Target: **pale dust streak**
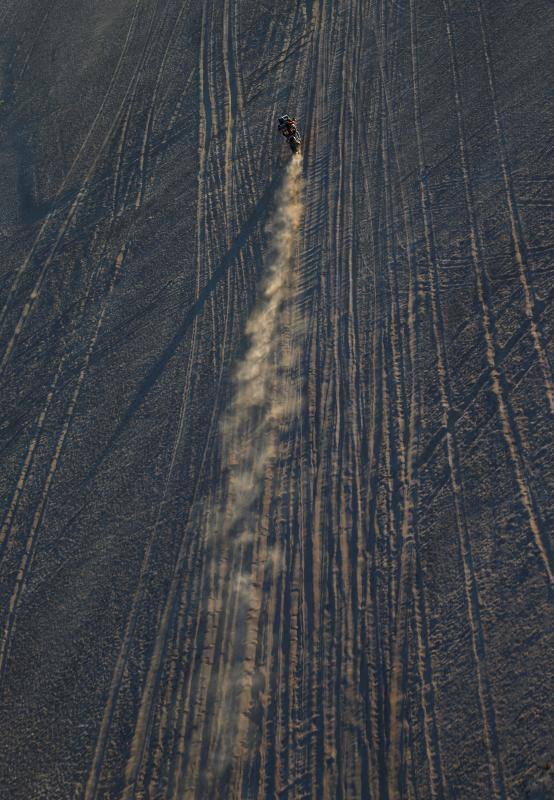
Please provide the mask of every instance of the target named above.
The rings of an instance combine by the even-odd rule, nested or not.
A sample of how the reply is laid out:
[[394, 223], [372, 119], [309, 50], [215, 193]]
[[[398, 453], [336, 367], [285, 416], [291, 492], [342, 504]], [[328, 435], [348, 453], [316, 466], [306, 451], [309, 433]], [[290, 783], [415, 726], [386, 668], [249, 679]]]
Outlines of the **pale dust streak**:
[[[298, 397], [291, 397], [291, 389], [295, 389], [289, 373], [294, 356], [294, 341], [298, 335], [298, 322], [294, 320], [294, 309], [290, 307], [293, 286], [292, 263], [303, 211], [301, 200], [302, 181], [301, 177], [302, 159], [297, 155], [290, 161], [277, 201], [277, 208], [267, 227], [270, 237], [269, 263], [261, 297], [246, 326], [249, 344], [235, 374], [235, 391], [231, 406], [222, 426], [224, 467], [229, 473], [227, 499], [225, 506], [223, 531], [227, 532], [248, 517], [249, 508], [260, 493], [260, 479], [276, 448], [270, 433], [280, 421], [295, 413]], [[285, 324], [290, 332], [293, 346], [285, 349], [282, 335]]]
[[[301, 392], [299, 386], [299, 347], [302, 340], [302, 323], [294, 302], [294, 261], [303, 214], [302, 195], [302, 158], [296, 155], [289, 163], [276, 200], [276, 209], [268, 224], [269, 252], [261, 296], [246, 326], [248, 341], [246, 351], [236, 370], [234, 396], [221, 428], [223, 471], [227, 476], [227, 490], [215, 524], [208, 533], [216, 554], [225, 553], [223, 567], [231, 596], [237, 618], [227, 659], [219, 666], [214, 699], [216, 711], [212, 735], [215, 762], [209, 772], [217, 774], [232, 763], [233, 779], [239, 781], [241, 755], [247, 746], [248, 711], [253, 683], [259, 614], [266, 571], [278, 569], [279, 553], [268, 545], [259, 527], [259, 502], [264, 491], [266, 473], [279, 452], [279, 437], [296, 418], [301, 406]], [[244, 559], [244, 550], [251, 547], [252, 558]]]
[[[303, 330], [294, 300], [294, 260], [302, 216], [301, 157], [291, 159], [276, 199], [278, 204], [267, 228], [269, 236], [269, 254], [261, 296], [246, 326], [248, 346], [236, 369], [233, 398], [221, 428], [221, 467], [225, 480], [217, 488], [213, 503], [208, 503], [202, 527], [205, 535], [207, 581], [204, 585], [203, 615], [206, 628], [201, 660], [194, 674], [194, 700], [184, 710], [179, 735], [182, 746], [175, 770], [175, 797], [196, 797], [198, 789], [207, 790], [209, 796], [217, 796], [211, 789], [224, 769], [231, 767], [234, 786], [241, 782], [242, 758], [248, 739], [248, 710], [252, 693], [260, 606], [262, 602], [264, 576], [279, 570], [279, 552], [270, 546], [254, 507], [264, 497], [272, 463], [279, 450], [279, 441], [300, 411], [299, 348]], [[144, 752], [149, 738], [172, 612], [178, 597], [183, 554], [179, 555], [147, 674], [126, 768], [122, 800], [134, 800], [141, 775]], [[203, 743], [209, 739], [207, 764]]]

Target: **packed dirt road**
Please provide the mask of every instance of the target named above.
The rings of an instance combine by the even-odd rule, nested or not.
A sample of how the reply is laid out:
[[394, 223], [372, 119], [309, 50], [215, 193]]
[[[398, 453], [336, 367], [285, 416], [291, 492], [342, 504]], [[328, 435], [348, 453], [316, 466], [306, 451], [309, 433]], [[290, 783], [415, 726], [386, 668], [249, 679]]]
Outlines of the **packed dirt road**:
[[[0, 0], [0, 799], [5, 800], [180, 800], [184, 798], [314, 798], [424, 800], [554, 797], [553, 674], [553, 295], [554, 121], [550, 50], [554, 29], [551, 4], [482, 0], [301, 0], [277, 4], [255, 0]], [[275, 128], [278, 115], [295, 114], [305, 141], [296, 161]]]

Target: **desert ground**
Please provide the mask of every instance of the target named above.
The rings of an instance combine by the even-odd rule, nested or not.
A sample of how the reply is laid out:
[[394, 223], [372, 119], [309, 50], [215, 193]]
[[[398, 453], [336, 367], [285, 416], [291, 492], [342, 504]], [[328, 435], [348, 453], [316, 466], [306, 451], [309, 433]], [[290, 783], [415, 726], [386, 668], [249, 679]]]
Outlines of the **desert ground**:
[[[554, 175], [553, 10], [550, 0], [95, 0], [0, 0], [0, 799], [9, 800], [339, 799], [344, 800], [546, 800], [554, 798], [554, 521], [553, 418]], [[293, 157], [275, 123], [283, 112], [296, 116], [303, 141], [301, 156]]]

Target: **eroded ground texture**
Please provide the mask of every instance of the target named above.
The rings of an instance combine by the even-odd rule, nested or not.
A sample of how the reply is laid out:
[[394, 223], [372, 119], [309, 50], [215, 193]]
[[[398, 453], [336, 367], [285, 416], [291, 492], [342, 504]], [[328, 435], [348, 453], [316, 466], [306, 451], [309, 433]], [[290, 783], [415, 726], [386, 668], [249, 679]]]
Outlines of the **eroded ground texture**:
[[[552, 342], [554, 163], [552, 69], [553, 12], [550, 0], [282, 0], [0, 0], [0, 448], [0, 798], [11, 800], [237, 798], [446, 799], [553, 798], [553, 676]], [[276, 116], [295, 113], [305, 139], [301, 168], [286, 170], [292, 156], [276, 131]], [[302, 202], [295, 221], [282, 213], [294, 196]], [[272, 268], [278, 288], [263, 283]]]

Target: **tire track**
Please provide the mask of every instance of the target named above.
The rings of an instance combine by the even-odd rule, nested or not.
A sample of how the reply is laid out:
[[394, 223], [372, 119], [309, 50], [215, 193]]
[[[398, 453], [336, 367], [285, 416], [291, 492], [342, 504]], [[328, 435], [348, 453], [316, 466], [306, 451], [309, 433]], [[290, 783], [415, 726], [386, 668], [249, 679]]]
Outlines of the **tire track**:
[[[476, 576], [474, 571], [471, 542], [465, 511], [462, 478], [455, 432], [450, 422], [452, 403], [449, 373], [444, 336], [444, 323], [440, 307], [436, 254], [431, 215], [431, 204], [427, 180], [424, 175], [424, 164], [421, 113], [418, 82], [417, 49], [417, 36], [414, 3], [410, 0], [410, 19], [413, 73], [414, 115], [420, 172], [420, 198], [429, 272], [429, 288], [433, 322], [432, 331], [436, 350], [442, 420], [446, 432], [446, 442], [451, 486], [455, 507], [460, 556], [462, 564], [467, 611], [469, 620], [486, 750], [493, 796], [503, 798], [505, 793], [495, 730], [494, 712], [488, 684], [486, 658], [479, 608], [480, 602]], [[391, 712], [393, 731], [393, 745], [389, 777], [389, 788], [391, 797], [396, 796], [397, 788], [394, 782], [399, 734], [397, 728], [401, 716], [396, 696]], [[399, 684], [399, 652], [395, 659], [394, 683]]]
[[[144, 595], [145, 580], [149, 571], [153, 547], [161, 520], [162, 510], [175, 464], [183, 430], [186, 406], [189, 399], [190, 378], [198, 345], [198, 316], [193, 321], [189, 354], [178, 419], [177, 431], [173, 446], [171, 459], [161, 500], [159, 504], [154, 524], [148, 538], [130, 611], [128, 615], [121, 646], [115, 664], [100, 724], [93, 757], [84, 794], [84, 800], [93, 800], [97, 795], [98, 785], [101, 775], [104, 756], [110, 733], [112, 719], [118, 699], [122, 681], [137, 628], [138, 618]], [[205, 151], [207, 160], [209, 152], [211, 117], [208, 112], [200, 115], [199, 130], [200, 151]], [[206, 170], [204, 165], [204, 172], [200, 171], [198, 180], [197, 219], [197, 231], [201, 230], [200, 205], [205, 196], [203, 181]], [[202, 245], [197, 241], [196, 299], [200, 296], [200, 277], [203, 271], [201, 257]], [[204, 45], [202, 39], [200, 49], [200, 60], [203, 61]]]
[[[281, 215], [276, 232], [276, 257], [265, 292], [265, 304], [251, 322], [247, 331], [253, 338], [252, 345], [239, 369], [237, 394], [234, 401], [234, 410], [228, 421], [229, 430], [224, 430], [224, 441], [229, 452], [225, 457], [231, 468], [228, 491], [229, 495], [222, 518], [215, 523], [223, 526], [216, 539], [222, 548], [221, 561], [215, 562], [223, 592], [233, 591], [234, 581], [239, 581], [236, 591], [245, 591], [241, 583], [246, 582], [248, 596], [255, 595], [259, 584], [251, 568], [242, 574], [240, 566], [243, 548], [250, 543], [250, 527], [254, 521], [249, 510], [256, 495], [255, 487], [273, 454], [273, 443], [258, 452], [256, 443], [264, 440], [266, 426], [286, 411], [273, 403], [257, 423], [252, 414], [266, 402], [266, 394], [273, 381], [283, 380], [270, 362], [275, 356], [273, 337], [277, 332], [280, 309], [286, 295], [288, 278], [286, 271], [295, 239], [295, 230], [297, 209], [293, 201], [301, 160], [294, 159], [285, 184]], [[161, 620], [143, 691], [130, 753], [125, 772], [124, 800], [134, 797], [146, 743], [149, 735], [171, 621], [178, 595], [183, 558], [184, 539], [176, 563], [176, 568]], [[253, 644], [248, 645], [252, 634], [245, 632], [246, 652], [241, 655], [241, 689], [239, 693], [237, 714], [240, 719], [244, 714], [252, 678]], [[208, 617], [213, 616], [212, 630], [221, 630], [220, 625], [225, 623], [220, 591], [215, 590], [207, 609]], [[202, 677], [202, 668], [197, 677], [199, 684], [205, 686], [216, 679], [214, 689], [218, 691], [218, 677], [234, 682], [233, 672], [223, 667]], [[249, 429], [253, 421], [257, 428], [251, 449], [244, 450], [244, 464], [239, 457], [233, 470], [234, 458], [231, 454], [245, 436], [253, 436]], [[240, 727], [232, 733], [240, 749], [245, 730]], [[199, 775], [195, 755], [190, 755], [194, 774]], [[196, 703], [203, 707], [206, 701], [197, 691]], [[246, 614], [246, 621], [256, 616], [256, 606]], [[235, 528], [244, 531], [233, 544]], [[204, 646], [210, 650], [214, 645], [209, 640]], [[233, 575], [233, 565], [239, 572]]]
[[[114, 116], [114, 121], [103, 141], [86, 174], [65, 218], [60, 225], [50, 252], [38, 272], [37, 278], [27, 300], [24, 304], [14, 330], [9, 339], [0, 364], [0, 376], [2, 375], [10, 358], [19, 337], [40, 296], [41, 288], [50, 267], [58, 251], [59, 247], [76, 216], [78, 210], [85, 198], [88, 186], [102, 155], [104, 150], [110, 141], [119, 124], [119, 116], [130, 91], [132, 99], [135, 95], [138, 81], [145, 63], [160, 0], [157, 0], [157, 4], [153, 10], [146, 44], [136, 69], [129, 83], [118, 113]], [[34, 256], [35, 250], [35, 245], [16, 274], [16, 279], [24, 272]], [[37, 244], [51, 219], [47, 217], [44, 224], [39, 232], [36, 242]], [[133, 101], [131, 98], [128, 110]]]
[[[452, 794], [503, 797], [525, 790], [521, 767], [544, 750], [545, 717], [537, 712], [541, 675], [525, 666], [541, 652], [550, 585], [546, 530], [548, 389], [537, 353], [536, 337], [547, 355], [548, 313], [554, 290], [536, 294], [547, 282], [546, 207], [538, 206], [524, 115], [539, 105], [516, 94], [502, 113], [508, 22], [503, 18], [487, 69], [481, 22], [449, 0], [433, 5], [316, 1], [279, 9], [224, 3], [160, 1], [156, 8], [130, 1], [114, 17], [114, 42], [129, 41], [125, 57], [102, 110], [55, 209], [6, 309], [6, 334], [49, 255], [53, 260], [3, 373], [14, 384], [5, 425], [6, 501], [1, 522], [14, 616], [2, 618], [5, 714], [14, 719], [8, 779], [15, 800], [39, 793], [87, 798], [343, 798], [444, 800]], [[276, 335], [259, 321], [260, 273], [270, 238], [258, 224], [269, 209], [286, 148], [273, 129], [275, 115], [298, 112], [303, 135], [304, 215]], [[279, 376], [250, 417], [240, 417], [236, 405], [246, 380], [231, 381], [252, 350], [244, 324], [258, 341], [268, 341]], [[522, 144], [517, 163], [505, 163], [516, 208], [511, 222], [499, 149], [509, 158], [512, 129]], [[77, 635], [72, 642], [33, 624], [68, 619], [74, 607]], [[18, 676], [36, 675], [35, 653], [47, 655], [20, 709]], [[12, 242], [9, 258], [20, 269], [43, 219], [25, 244]], [[486, 103], [476, 100], [467, 58], [477, 57]], [[79, 417], [113, 386], [113, 396], [98, 404], [98, 429]], [[514, 232], [522, 237], [526, 290], [514, 261]], [[79, 458], [94, 464], [82, 485], [70, 465]], [[62, 702], [67, 738], [49, 737]], [[84, 192], [64, 233], [60, 230], [77, 197], [68, 188], [73, 179]], [[526, 216], [536, 224], [532, 248], [525, 236]], [[113, 554], [125, 569], [99, 570]], [[523, 737], [522, 721], [533, 719], [533, 737]], [[493, 102], [504, 139], [494, 136]], [[102, 529], [103, 508], [118, 527]], [[547, 164], [546, 138], [540, 146], [540, 169]], [[84, 364], [88, 365], [72, 411], [71, 406]], [[497, 13], [481, 8], [485, 27]], [[85, 187], [86, 172], [106, 141]], [[30, 540], [34, 514], [44, 515]], [[30, 732], [42, 746], [29, 751]]]
[[483, 258], [483, 246], [478, 233], [473, 201], [461, 104], [460, 87], [455, 46], [450, 19], [450, 13], [447, 0], [443, 0], [443, 7], [446, 19], [458, 127], [460, 154], [460, 162], [464, 184], [466, 212], [468, 217], [472, 260], [478, 297], [481, 308], [483, 332], [486, 345], [486, 354], [494, 393], [497, 401], [503, 434], [522, 502], [527, 514], [531, 531], [544, 566], [551, 588], [554, 588], [553, 557], [550, 540], [538, 515], [535, 501], [528, 485], [524, 460], [525, 444], [517, 427], [506, 391], [506, 379], [502, 369], [498, 367], [498, 347], [494, 333], [495, 327], [494, 313], [492, 309], [491, 292]]
[[[442, 798], [449, 794], [445, 784], [437, 722], [434, 701], [436, 690], [433, 677], [431, 653], [421, 564], [419, 539], [417, 527], [419, 480], [419, 459], [422, 404], [419, 383], [419, 352], [421, 346], [419, 328], [419, 298], [421, 278], [417, 261], [413, 254], [414, 237], [408, 207], [402, 182], [399, 181], [401, 211], [409, 276], [407, 319], [406, 325], [408, 357], [412, 379], [410, 407], [408, 421], [408, 437], [403, 515], [403, 540], [413, 547], [415, 558], [415, 572], [410, 589], [414, 600], [415, 628], [417, 639], [418, 671], [421, 688], [421, 702], [424, 714], [426, 754], [430, 780], [431, 798]], [[383, 53], [383, 41], [379, 46], [380, 71], [384, 95], [385, 117], [393, 151], [392, 160], [400, 176], [400, 165], [396, 141], [389, 121], [391, 105]], [[397, 293], [397, 314], [400, 316]], [[388, 161], [388, 150], [383, 162]]]
[[481, 0], [476, 0], [481, 30], [483, 51], [487, 69], [487, 74], [492, 108], [506, 201], [509, 213], [511, 238], [521, 286], [524, 293], [526, 314], [529, 321], [531, 334], [544, 382], [544, 388], [551, 414], [554, 414], [554, 393], [552, 383], [552, 372], [543, 340], [544, 336], [537, 313], [535, 296], [529, 262], [528, 247], [524, 233], [517, 199], [514, 188], [513, 176], [508, 163], [506, 151], [506, 138], [499, 115], [495, 84], [495, 77], [492, 62], [490, 43], [487, 26]]
[[[57, 192], [56, 198], [60, 198], [91, 136], [94, 131], [117, 79], [126, 55], [136, 18], [140, 0], [136, 0], [133, 11], [119, 59], [101, 104], [79, 150]], [[18, 287], [20, 278], [31, 262], [39, 242], [47, 229], [55, 214], [49, 213], [43, 223], [28, 255], [17, 270], [7, 295], [0, 317], [0, 332], [2, 329], [11, 300]]]
[[[25, 591], [26, 580], [31, 569], [35, 555], [39, 534], [39, 530], [44, 516], [51, 487], [55, 476], [62, 452], [92, 355], [103, 321], [106, 309], [105, 304], [102, 310], [93, 336], [91, 340], [66, 412], [64, 423], [58, 436], [54, 452], [49, 465], [48, 472], [32, 521], [25, 547], [25, 552], [20, 563], [14, 587], [9, 600], [0, 647], [0, 679], [4, 676], [10, 648], [16, 628], [16, 618], [20, 603]], [[117, 258], [112, 280], [108, 294], [112, 292], [125, 255], [125, 246], [124, 244]]]

